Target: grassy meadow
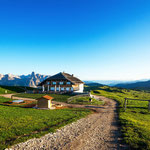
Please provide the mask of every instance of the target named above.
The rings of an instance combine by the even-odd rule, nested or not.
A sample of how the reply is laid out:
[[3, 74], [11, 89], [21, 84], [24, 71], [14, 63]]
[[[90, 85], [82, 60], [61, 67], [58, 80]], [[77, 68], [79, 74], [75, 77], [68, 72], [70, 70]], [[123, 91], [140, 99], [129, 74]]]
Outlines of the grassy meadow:
[[88, 84], [84, 86], [84, 91], [87, 92], [88, 90], [88, 92], [92, 90], [93, 90], [97, 89], [95, 90], [101, 89], [102, 85], [98, 85]]
[[29, 108], [30, 107], [31, 108], [37, 105], [35, 104], [38, 102], [34, 101], [30, 101], [30, 103], [21, 103], [18, 105], [19, 104], [15, 104], [17, 105], [9, 103], [9, 102], [13, 100], [11, 99], [2, 97], [1, 95], [0, 98], [0, 105], [12, 107], [18, 107]]
[[[11, 106], [3, 106], [1, 103], [11, 100], [6, 98], [0, 97], [0, 140], [0, 149], [3, 149], [7, 147], [16, 143], [21, 142], [34, 137], [38, 137], [45, 134], [49, 132], [54, 132], [58, 128], [62, 126], [78, 119], [85, 116], [91, 112], [85, 109], [73, 109], [51, 110], [38, 110], [30, 108], [23, 108]], [[119, 105], [118, 109], [119, 121], [121, 128], [124, 142], [130, 145], [131, 149], [143, 149], [150, 150], [150, 112], [148, 112], [148, 101], [128, 101], [126, 112], [124, 110], [124, 99], [127, 98], [137, 99], [150, 100], [150, 93], [142, 91], [139, 91], [119, 88], [104, 86], [87, 86], [85, 87], [85, 91], [91, 91], [91, 94], [104, 96], [113, 99], [117, 101]], [[78, 97], [69, 102], [73, 104], [102, 105], [103, 102], [92, 99], [92, 102], [89, 102], [89, 97], [82, 98]], [[63, 94], [65, 95], [47, 94], [54, 97], [54, 101], [66, 102], [71, 95]], [[46, 94], [29, 94], [21, 93], [14, 96], [21, 97], [31, 98], [35, 99], [43, 96]]]
[[[17, 143], [25, 141], [30, 138], [39, 137], [47, 133], [52, 132], [61, 127], [76, 120], [86, 116], [87, 115], [91, 113], [90, 110], [86, 109], [82, 109], [76, 108], [68, 109], [48, 110], [41, 110], [30, 108], [23, 108], [10, 106], [6, 106], [0, 105], [0, 149], [5, 149], [5, 148]], [[10, 100], [11, 99], [0, 97], [0, 103], [5, 102]]]
[[45, 95], [49, 95], [55, 99], [52, 100], [62, 102], [67, 102], [67, 100], [70, 96], [71, 98], [71, 95], [63, 94], [62, 95], [58, 94], [30, 94], [23, 93], [19, 94], [13, 95], [17, 97], [28, 98], [36, 99], [41, 97]]
[[148, 102], [146, 101], [128, 101], [126, 112], [125, 113], [123, 105], [124, 103], [124, 98], [129, 98], [146, 100], [150, 100], [150, 93], [148, 93], [140, 91], [131, 90], [127, 89], [123, 89], [112, 87], [105, 86], [103, 87], [99, 87], [97, 91], [96, 89], [92, 91], [92, 94], [104, 96], [115, 100], [119, 103], [119, 107], [118, 111], [120, 123], [122, 127], [123, 138], [126, 143], [130, 145], [132, 149], [146, 149], [146, 150], [150, 149], [150, 112], [148, 112]]
[[88, 97], [75, 97], [68, 103], [74, 104], [87, 105], [100, 105], [104, 104], [104, 102], [99, 100], [97, 100], [93, 98], [92, 97], [92, 101], [90, 101], [90, 97], [86, 96]]

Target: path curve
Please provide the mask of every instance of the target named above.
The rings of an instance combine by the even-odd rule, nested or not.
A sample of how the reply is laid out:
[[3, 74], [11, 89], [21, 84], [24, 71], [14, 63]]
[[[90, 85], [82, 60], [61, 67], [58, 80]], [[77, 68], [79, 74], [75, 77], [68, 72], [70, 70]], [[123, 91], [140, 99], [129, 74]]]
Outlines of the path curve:
[[67, 125], [64, 127], [58, 130], [54, 133], [50, 133], [40, 138], [37, 138], [31, 139], [23, 143], [18, 144], [11, 147], [11, 150], [41, 150], [94, 150], [98, 150], [125, 149], [119, 143], [120, 136], [120, 132], [119, 128], [117, 124], [117, 118], [116, 107], [117, 103], [113, 100], [102, 96], [96, 96], [107, 103], [106, 104], [106, 105], [95, 108], [95, 109], [97, 113], [94, 113], [71, 124]]
[[14, 100], [15, 99], [20, 100], [24, 100], [37, 101], [35, 99], [29, 98], [23, 98], [14, 96], [13, 95], [17, 95], [15, 94], [0, 94], [0, 96], [7, 98], [10, 98], [11, 100], [12, 95]]

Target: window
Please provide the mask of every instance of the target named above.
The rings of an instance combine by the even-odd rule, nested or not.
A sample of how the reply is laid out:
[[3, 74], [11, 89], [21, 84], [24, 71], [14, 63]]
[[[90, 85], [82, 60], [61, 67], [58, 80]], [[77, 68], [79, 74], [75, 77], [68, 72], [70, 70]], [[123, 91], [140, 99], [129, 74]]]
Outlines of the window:
[[53, 87], [51, 87], [51, 91], [54, 91], [56, 89]]
[[63, 85], [63, 82], [59, 82], [60, 85]]
[[70, 87], [69, 89], [67, 86], [66, 91], [70, 91]]
[[56, 85], [56, 82], [53, 82], [53, 85]]
[[47, 82], [48, 85], [50, 85], [50, 82]]
[[68, 82], [67, 81], [67, 85], [70, 85], [72, 83]]
[[61, 91], [64, 91], [64, 87], [63, 88], [62, 86]]

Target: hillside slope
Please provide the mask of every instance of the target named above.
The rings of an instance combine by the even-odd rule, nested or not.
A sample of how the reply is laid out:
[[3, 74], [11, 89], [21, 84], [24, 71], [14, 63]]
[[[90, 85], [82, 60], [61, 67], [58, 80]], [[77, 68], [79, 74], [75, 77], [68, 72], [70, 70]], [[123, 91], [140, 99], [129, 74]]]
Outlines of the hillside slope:
[[98, 83], [92, 82], [94, 83], [86, 83], [84, 89], [85, 93], [86, 92], [88, 91], [89, 93], [89, 91], [98, 89], [103, 86], [105, 85], [103, 85]]
[[14, 93], [18, 93], [25, 92], [27, 90], [32, 90], [35, 88], [28, 87], [14, 86], [0, 86], [0, 94], [7, 94], [5, 93], [9, 94]]

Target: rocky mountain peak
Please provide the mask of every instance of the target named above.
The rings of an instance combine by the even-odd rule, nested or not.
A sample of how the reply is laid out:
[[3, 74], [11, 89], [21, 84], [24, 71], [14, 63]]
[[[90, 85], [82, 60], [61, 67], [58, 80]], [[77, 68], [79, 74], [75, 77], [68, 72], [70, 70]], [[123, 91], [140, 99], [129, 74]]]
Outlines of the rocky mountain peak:
[[31, 73], [31, 76], [35, 76], [36, 75], [34, 71]]
[[32, 74], [26, 75], [18, 75], [8, 74], [4, 75], [0, 74], [0, 85], [15, 86], [26, 86], [35, 87], [41, 82], [50, 76], [37, 74], [34, 72], [30, 73]]

